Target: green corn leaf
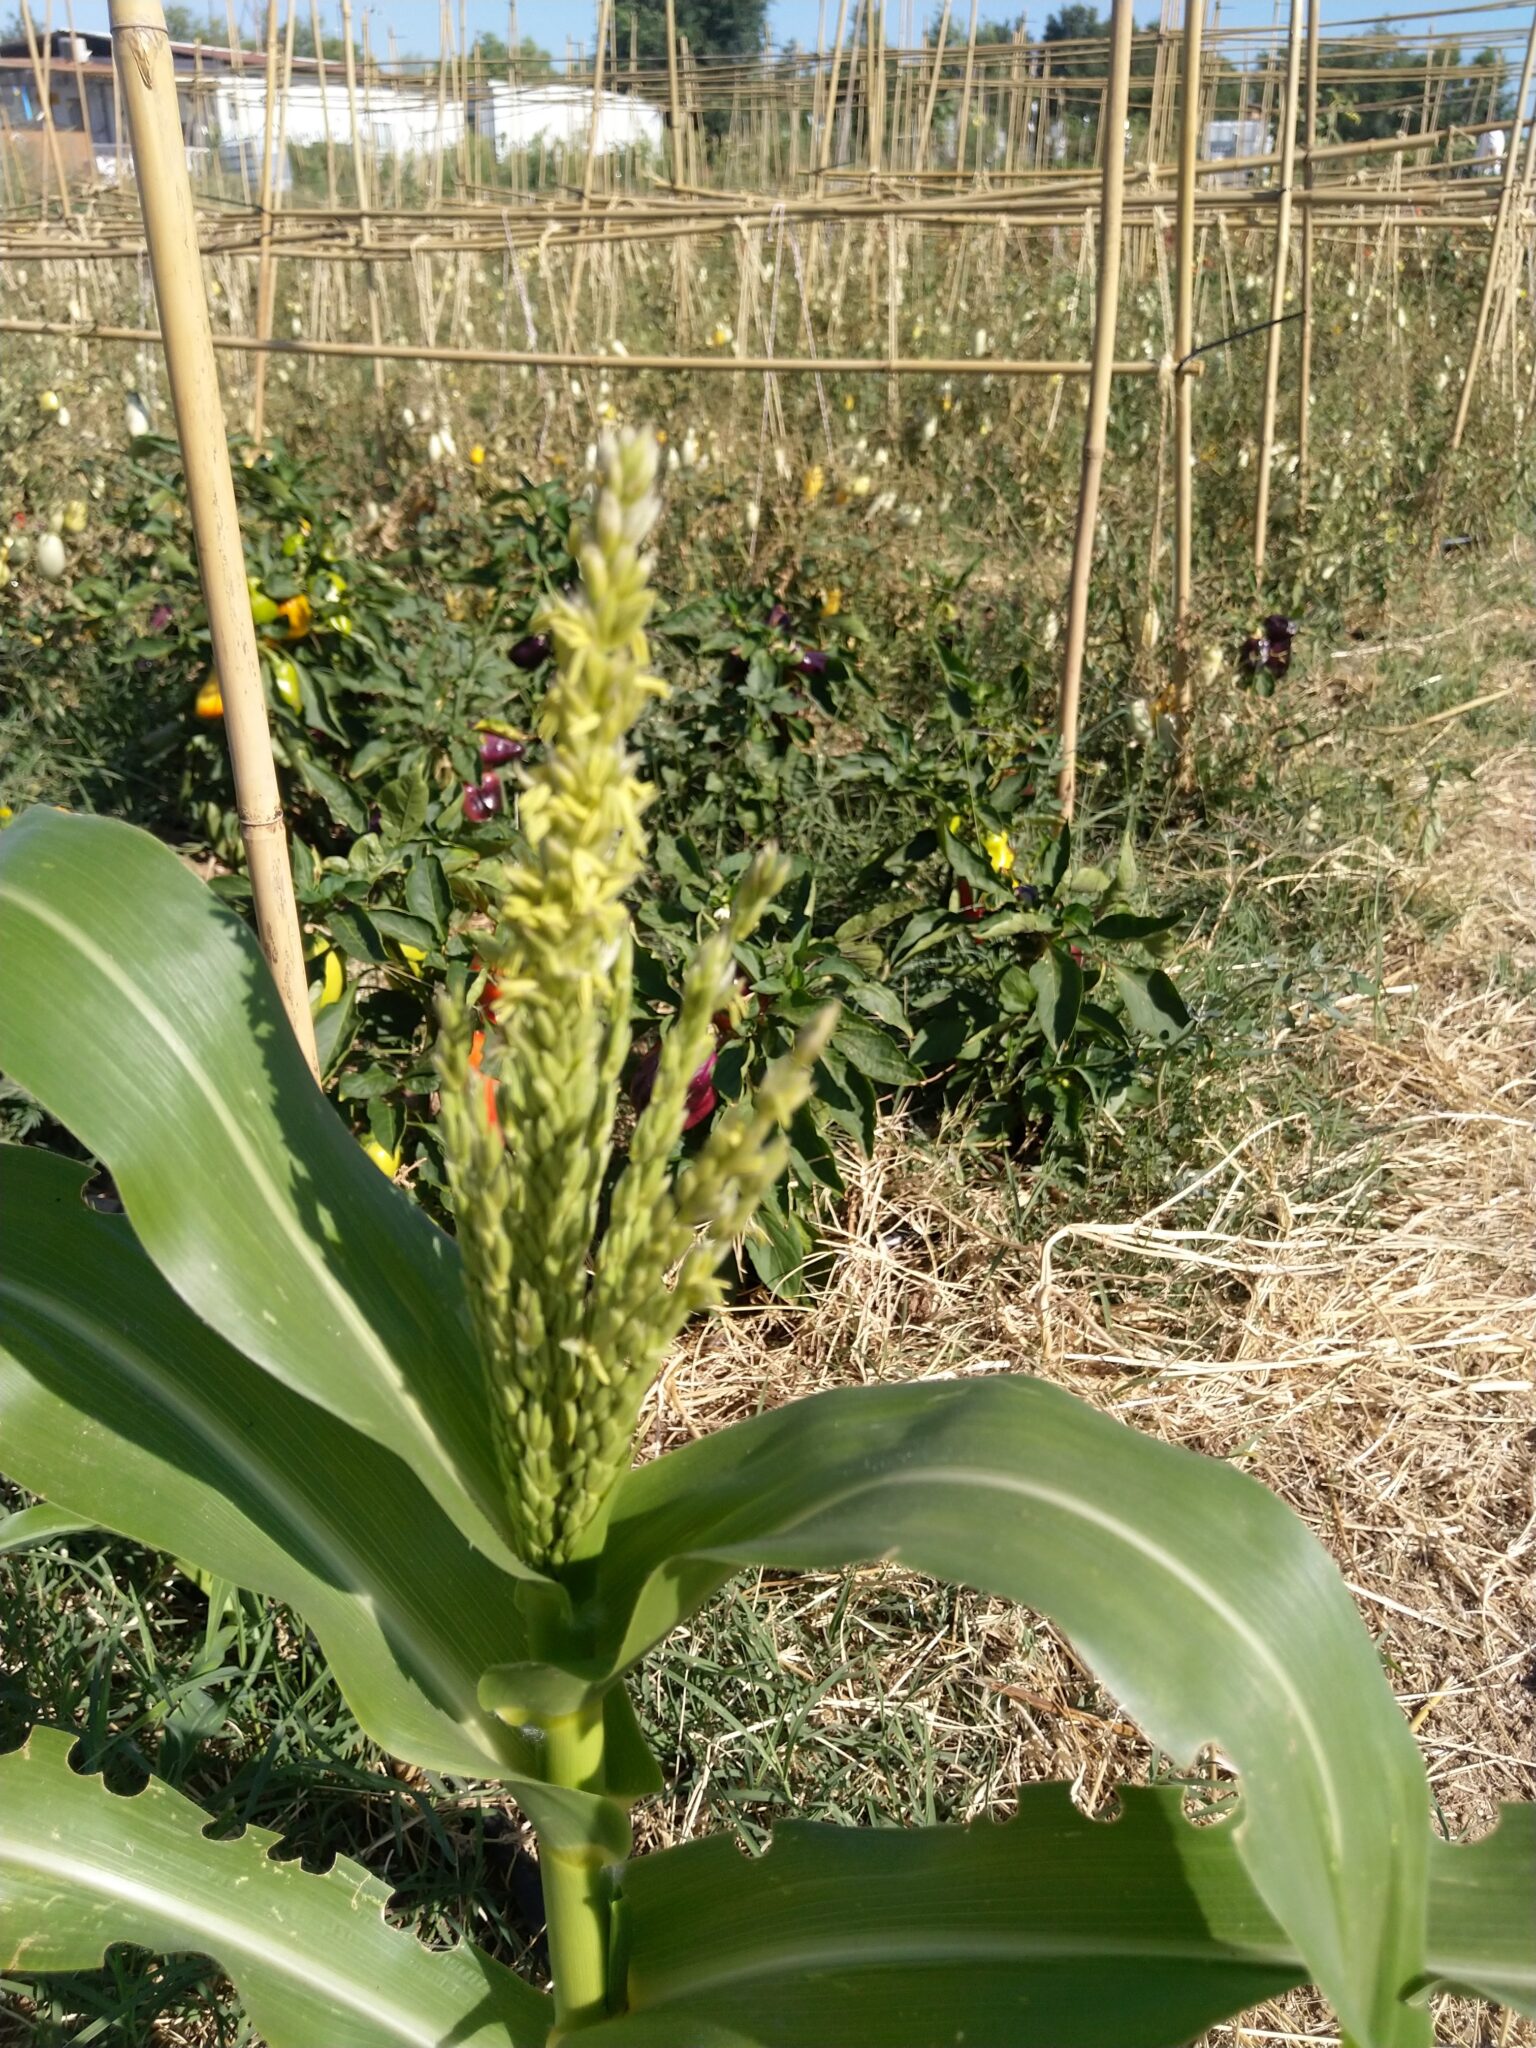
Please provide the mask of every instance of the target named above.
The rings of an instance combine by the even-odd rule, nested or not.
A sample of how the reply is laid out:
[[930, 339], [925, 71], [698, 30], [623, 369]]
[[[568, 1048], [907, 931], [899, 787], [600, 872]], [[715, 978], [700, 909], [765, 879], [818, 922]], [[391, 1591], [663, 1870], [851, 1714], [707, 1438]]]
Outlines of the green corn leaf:
[[401, 1456], [469, 1536], [508, 1569], [521, 1569], [504, 1541], [505, 1514], [487, 1427], [477, 1351], [463, 1309], [456, 1248], [363, 1154], [307, 1072], [255, 939], [163, 845], [129, 826], [34, 808], [0, 838], [0, 956], [25, 967], [0, 976], [0, 1064], [110, 1168], [140, 1243], [189, 1306], [260, 1367]]
[[741, 1566], [825, 1569], [881, 1558], [1026, 1603], [1057, 1619], [1086, 1661], [1159, 1746], [1182, 1760], [1217, 1742], [1242, 1773], [1246, 1812], [1233, 1837], [1253, 1881], [1360, 2048], [1395, 2048], [1427, 2039], [1424, 2022], [1397, 1995], [1422, 1972], [1428, 1797], [1421, 1761], [1343, 1583], [1321, 1547], [1273, 1495], [1238, 1471], [1142, 1436], [1039, 1380], [1007, 1380], [832, 1391], [749, 1420], [635, 1470], [620, 1487], [590, 1600], [602, 1652], [591, 1673], [627, 1667]]
[[31, 1507], [0, 1516], [0, 1554], [13, 1553], [55, 1542], [64, 1536], [88, 1532], [100, 1527], [90, 1516], [83, 1518], [45, 1502]]
[[98, 1968], [109, 1945], [124, 1941], [159, 1952], [210, 1954], [235, 1982], [257, 2035], [275, 2048], [542, 2048], [552, 2024], [548, 1999], [468, 1943], [436, 1953], [383, 1919], [390, 1887], [345, 1858], [322, 1877], [269, 1855], [277, 1836], [251, 1827], [233, 1841], [205, 1837], [206, 1814], [170, 1788], [154, 1780], [135, 1798], [114, 1797], [98, 1779], [69, 1770], [70, 1735], [36, 1728], [24, 1748], [0, 1758], [0, 1969], [32, 1973]]
[[[1178, 1789], [1122, 1789], [1115, 1821], [1088, 1821], [1060, 1785], [1020, 1789], [1015, 1817], [1004, 1824], [898, 1830], [783, 1823], [763, 1856], [744, 1859], [731, 1837], [711, 1837], [643, 1859], [626, 1872], [621, 1900], [629, 2013], [594, 2030], [592, 2048], [633, 2048], [705, 2037], [702, 2026], [760, 2048], [941, 2048], [971, 2040], [995, 2048], [1173, 2048], [1218, 2021], [1306, 1981], [1302, 1960], [1255, 1892], [1227, 1825], [1191, 1827]], [[1429, 1914], [1428, 1971], [1434, 1980], [1529, 2011], [1536, 1970], [1530, 1935], [1536, 1835], [1530, 1807], [1507, 1809], [1497, 1834], [1467, 1849], [1434, 1842]]]
[[1454, 1845], [1435, 1839], [1431, 1852], [1429, 1976], [1438, 1985], [1505, 2005], [1531, 2019], [1536, 2013], [1536, 1804], [1505, 1805], [1495, 1832], [1469, 1845]]
[[0, 1452], [7, 1475], [83, 1518], [175, 1555], [206, 1574], [282, 1599], [303, 1614], [363, 1729], [390, 1752], [429, 1768], [502, 1779], [535, 1819], [561, 1839], [624, 1853], [628, 1829], [607, 1801], [542, 1785], [538, 1748], [478, 1703], [477, 1682], [486, 1665], [527, 1651], [523, 1585], [478, 1553], [395, 1456], [259, 1371], [193, 1316], [149, 1264], [122, 1218], [93, 1214], [79, 1198], [84, 1167], [48, 1153], [0, 1146], [0, 1211], [7, 1219], [5, 1260], [0, 1261]]

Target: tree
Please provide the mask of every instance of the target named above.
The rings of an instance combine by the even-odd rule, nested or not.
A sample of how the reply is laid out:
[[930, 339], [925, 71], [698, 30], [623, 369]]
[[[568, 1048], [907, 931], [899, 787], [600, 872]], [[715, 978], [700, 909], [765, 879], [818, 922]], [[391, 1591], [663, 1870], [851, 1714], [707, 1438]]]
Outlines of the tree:
[[[693, 57], [750, 55], [763, 49], [768, 0], [677, 0], [676, 18], [679, 35], [687, 38]], [[620, 46], [624, 48], [630, 15], [636, 18], [639, 57], [647, 64], [666, 61], [665, 0], [642, 0], [631, 8], [621, 2], [618, 12]]]
[[[518, 81], [548, 77], [554, 69], [551, 54], [528, 35], [520, 40], [516, 55]], [[482, 33], [474, 40], [489, 76], [496, 78], [511, 77], [511, 54], [507, 41], [493, 33]]]

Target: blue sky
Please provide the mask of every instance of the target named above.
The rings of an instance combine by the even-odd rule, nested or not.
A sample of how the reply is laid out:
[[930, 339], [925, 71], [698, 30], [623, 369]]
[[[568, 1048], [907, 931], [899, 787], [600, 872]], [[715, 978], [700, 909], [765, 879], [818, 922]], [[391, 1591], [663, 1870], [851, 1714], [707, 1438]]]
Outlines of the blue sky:
[[[518, 0], [518, 28], [558, 55], [563, 53], [567, 35], [582, 36], [591, 44], [597, 7], [563, 0]], [[392, 25], [402, 51], [436, 54], [440, 0], [374, 0], [373, 41], [377, 52]], [[1469, 48], [1493, 40], [1523, 40], [1529, 29], [1529, 10], [1476, 11], [1465, 15], [1430, 8], [1423, 14], [1424, 23], [1456, 31]], [[814, 48], [819, 0], [770, 0], [770, 18], [776, 44], [793, 39]], [[1222, 27], [1267, 27], [1274, 18], [1274, 0], [1221, 0]], [[470, 38], [478, 31], [507, 34], [507, 0], [466, 0]], [[1372, 19], [1393, 10], [1367, 0], [1333, 0], [1321, 10], [1326, 31], [1328, 23]], [[77, 28], [106, 30], [107, 0], [73, 0]], [[1020, 0], [980, 0], [982, 21], [1017, 19]], [[1053, 0], [1033, 0], [1026, 7], [1030, 28], [1038, 34], [1052, 8]], [[264, 16], [263, 0], [235, 0], [243, 35], [248, 21]], [[335, 0], [321, 0], [326, 27], [339, 26], [339, 6]], [[937, 13], [937, 0], [917, 0], [919, 20]], [[901, 0], [888, 0], [888, 20], [894, 37]], [[65, 16], [63, 0], [53, 0], [53, 21], [62, 27]], [[1138, 17], [1155, 22], [1156, 8], [1151, 0], [1145, 9], [1138, 5]], [[35, 21], [41, 21], [45, 0], [30, 0]], [[966, 0], [954, 0], [954, 12], [965, 19]], [[828, 21], [836, 20], [836, 0], [828, 0]], [[624, 20], [624, 0], [614, 0], [621, 25]], [[355, 16], [370, 0], [356, 0]], [[217, 0], [214, 13], [222, 19], [222, 0]], [[1101, 12], [1108, 13], [1108, 0], [1099, 0]], [[458, 0], [451, 0], [457, 24]], [[301, 5], [301, 18], [307, 19], [307, 5]]]

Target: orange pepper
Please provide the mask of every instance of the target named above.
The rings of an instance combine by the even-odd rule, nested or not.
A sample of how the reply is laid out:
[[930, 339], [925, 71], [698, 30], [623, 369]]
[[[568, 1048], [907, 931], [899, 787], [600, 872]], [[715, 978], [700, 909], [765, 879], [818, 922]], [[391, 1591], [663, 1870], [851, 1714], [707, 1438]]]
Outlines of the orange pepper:
[[498, 1121], [495, 1078], [482, 1073], [485, 1034], [483, 1030], [478, 1030], [473, 1034], [469, 1062], [469, 1066], [473, 1072], [482, 1074], [487, 1121], [493, 1127], [497, 1127]]

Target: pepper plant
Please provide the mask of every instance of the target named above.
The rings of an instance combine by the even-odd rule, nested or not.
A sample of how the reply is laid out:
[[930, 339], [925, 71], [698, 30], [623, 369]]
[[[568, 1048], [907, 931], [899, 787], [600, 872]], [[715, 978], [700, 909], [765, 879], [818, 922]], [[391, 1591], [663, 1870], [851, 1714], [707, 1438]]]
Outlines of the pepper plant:
[[[41, 1727], [0, 1763], [0, 1965], [33, 1973], [93, 1966], [111, 1942], [210, 1953], [235, 1980], [269, 2048], [592, 2041], [594, 2048], [883, 2043], [1162, 2044], [1310, 1978], [1360, 2048], [1429, 2042], [1423, 1994], [1442, 1983], [1529, 2006], [1529, 1808], [1471, 1848], [1434, 1842], [1424, 1769], [1344, 1586], [1320, 1547], [1271, 1495], [1237, 1471], [1138, 1435], [1039, 1379], [994, 1377], [827, 1391], [635, 1466], [630, 1445], [644, 1394], [681, 1322], [713, 1304], [721, 1259], [779, 1173], [829, 1012], [679, 1158], [690, 1093], [744, 937], [780, 878], [772, 855], [745, 871], [728, 924], [697, 949], [622, 1159], [614, 1131], [631, 1014], [628, 893], [644, 858], [644, 801], [627, 735], [649, 697], [645, 541], [654, 516], [652, 444], [615, 443], [580, 559], [585, 592], [550, 609], [558, 663], [488, 962], [496, 989], [478, 1049], [465, 1008], [445, 1006], [438, 1059], [456, 1240], [375, 1172], [307, 1074], [249, 932], [167, 849], [125, 825], [34, 810], [0, 839], [0, 1062], [111, 1169], [126, 1216], [87, 1209], [79, 1164], [23, 1147], [0, 1151], [7, 1239], [0, 1279], [0, 1443], [8, 1476], [46, 1499], [38, 1525], [99, 1524], [294, 1606], [316, 1635], [362, 1727], [413, 1766], [499, 1780], [536, 1829], [554, 1988], [545, 1993], [469, 1943], [435, 1954], [382, 1918], [387, 1888], [344, 1860], [323, 1876], [271, 1858], [268, 1835], [208, 1840], [197, 1808], [157, 1781], [128, 1799], [69, 1769], [69, 1733]], [[873, 1832], [789, 1823], [757, 1862], [721, 1836], [630, 1861], [632, 1807], [659, 1788], [625, 1677], [742, 1566], [825, 1569], [881, 1559], [969, 1583], [1052, 1614], [1156, 1744], [1182, 1760], [1214, 1743], [1241, 1774], [1240, 1817], [1194, 1828], [1175, 1789], [1128, 1791], [1115, 1825], [1086, 1822], [1061, 1787], [1025, 1787], [1006, 1823]]]

